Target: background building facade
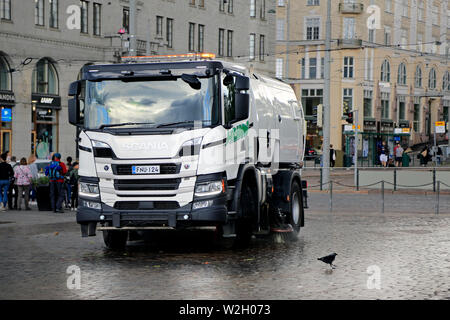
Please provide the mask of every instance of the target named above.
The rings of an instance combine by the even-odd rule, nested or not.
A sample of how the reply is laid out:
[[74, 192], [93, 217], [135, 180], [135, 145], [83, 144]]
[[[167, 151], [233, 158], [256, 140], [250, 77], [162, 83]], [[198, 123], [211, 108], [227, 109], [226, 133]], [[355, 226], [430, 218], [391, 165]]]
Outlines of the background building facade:
[[[450, 103], [449, 31], [450, 23], [449, 1], [417, 0], [343, 0], [332, 1], [331, 98], [331, 142], [335, 148], [353, 154], [352, 136], [345, 131], [348, 112], [357, 110], [362, 139], [358, 147], [359, 156], [371, 164], [377, 159], [377, 142], [386, 141], [391, 147], [398, 138], [404, 145], [413, 146], [433, 142], [434, 126], [435, 121], [449, 121], [448, 114]], [[276, 68], [277, 76], [292, 84], [299, 100], [302, 100], [308, 122], [308, 145], [321, 149], [322, 139], [321, 121], [316, 119], [323, 98], [324, 80], [325, 32], [327, 0], [311, 0], [301, 1], [277, 0], [277, 45]], [[379, 9], [377, 23], [369, 28], [368, 24], [377, 14], [376, 8], [369, 13], [367, 8], [374, 5]], [[437, 136], [439, 142], [446, 139], [446, 134]]]
[[[119, 62], [121, 56], [129, 54], [130, 4], [129, 0], [94, 0], [90, 1], [68, 0], [0, 0], [0, 106], [2, 110], [2, 120], [0, 126], [0, 148], [2, 152], [9, 150], [11, 154], [20, 157], [35, 153], [41, 158], [45, 158], [52, 152], [58, 151], [65, 156], [76, 156], [75, 143], [76, 129], [68, 124], [67, 105], [67, 92], [70, 83], [76, 80], [81, 68], [87, 64]], [[273, 59], [266, 59], [267, 53], [275, 47], [275, 14], [267, 13], [271, 8], [274, 13], [275, 0], [234, 1], [230, 0], [142, 0], [136, 2], [136, 14], [135, 25], [138, 55], [180, 54], [190, 52], [213, 52], [219, 58], [247, 64], [259, 72], [270, 74], [274, 72]]]

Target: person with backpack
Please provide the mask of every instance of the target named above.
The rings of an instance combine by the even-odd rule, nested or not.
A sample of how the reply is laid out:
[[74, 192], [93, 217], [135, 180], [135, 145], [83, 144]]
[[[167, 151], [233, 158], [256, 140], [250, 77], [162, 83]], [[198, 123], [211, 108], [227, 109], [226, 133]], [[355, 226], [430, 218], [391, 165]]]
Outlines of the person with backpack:
[[23, 196], [23, 192], [24, 194], [25, 210], [32, 210], [29, 206], [30, 186], [32, 183], [32, 174], [30, 168], [27, 164], [26, 158], [22, 158], [19, 165], [15, 169], [15, 175], [14, 175], [17, 187], [18, 187], [18, 196], [19, 200], [17, 209], [21, 211], [21, 205]]
[[61, 157], [60, 153], [55, 153], [52, 157], [52, 161], [45, 169], [45, 175], [49, 177], [50, 183], [50, 193], [51, 207], [54, 212], [64, 213], [62, 206], [63, 201], [65, 196], [64, 183], [64, 177], [67, 172], [66, 164], [60, 161]]
[[[8, 206], [10, 210], [15, 209], [13, 210], [17, 210], [18, 196], [18, 187], [15, 182], [15, 178], [14, 175], [10, 178], [10, 182], [8, 196]], [[16, 156], [12, 156], [10, 160], [9, 159], [9, 163], [14, 171], [19, 164], [17, 160]], [[8, 163], [8, 158], [7, 161]]]
[[73, 167], [72, 160], [74, 160], [70, 156], [66, 158], [67, 164], [66, 162], [67, 170], [68, 170], [65, 177], [66, 177], [65, 182], [65, 189], [66, 193], [65, 198], [65, 207], [67, 210], [70, 206], [72, 189], [71, 191], [70, 177], [70, 173], [72, 172], [74, 165]]
[[70, 178], [69, 180], [71, 187], [72, 192], [71, 197], [71, 210], [76, 210], [76, 209], [78, 205], [78, 187], [79, 177], [78, 172], [79, 166], [78, 162], [74, 162], [73, 165], [73, 169], [70, 173]]
[[4, 153], [0, 155], [0, 203], [4, 204], [3, 205], [1, 209], [2, 211], [6, 211], [8, 207], [7, 208], [8, 200], [8, 192], [10, 184], [10, 179], [14, 176], [14, 172], [11, 166], [7, 161], [7, 152]]

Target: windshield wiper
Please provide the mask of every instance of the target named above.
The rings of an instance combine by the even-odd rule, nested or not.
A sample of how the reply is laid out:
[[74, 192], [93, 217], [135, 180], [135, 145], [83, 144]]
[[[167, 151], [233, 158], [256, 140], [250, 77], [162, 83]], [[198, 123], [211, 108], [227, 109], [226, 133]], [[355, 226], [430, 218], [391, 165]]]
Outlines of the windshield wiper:
[[115, 127], [131, 125], [141, 125], [154, 124], [154, 122], [141, 122], [143, 123], [135, 122], [127, 122], [127, 123], [109, 124], [103, 124], [98, 128], [101, 129], [109, 127]]
[[156, 127], [158, 128], [162, 127], [175, 126], [183, 124], [194, 124], [196, 121], [204, 123], [206, 122], [210, 123], [210, 121], [208, 120], [188, 120], [186, 121], [182, 121], [167, 123], [160, 124]]

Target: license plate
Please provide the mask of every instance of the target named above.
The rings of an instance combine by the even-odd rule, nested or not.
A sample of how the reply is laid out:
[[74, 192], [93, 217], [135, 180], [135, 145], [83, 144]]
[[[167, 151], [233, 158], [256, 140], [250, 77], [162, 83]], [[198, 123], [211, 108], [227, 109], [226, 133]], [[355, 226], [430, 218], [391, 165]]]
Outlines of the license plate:
[[132, 166], [132, 174], [159, 174], [160, 172], [160, 166]]

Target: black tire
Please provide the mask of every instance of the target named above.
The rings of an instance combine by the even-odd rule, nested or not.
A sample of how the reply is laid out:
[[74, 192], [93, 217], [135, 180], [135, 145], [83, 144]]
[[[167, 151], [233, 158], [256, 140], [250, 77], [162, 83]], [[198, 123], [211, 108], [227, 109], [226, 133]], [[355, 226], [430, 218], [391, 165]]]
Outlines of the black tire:
[[252, 222], [251, 217], [255, 215], [257, 209], [255, 196], [253, 190], [250, 185], [246, 184], [242, 187], [239, 206], [238, 211], [238, 219], [236, 222], [236, 230], [235, 248], [243, 248], [247, 247], [250, 243], [252, 235]]
[[111, 250], [122, 250], [125, 248], [128, 238], [128, 231], [108, 230], [104, 230], [103, 233], [104, 242], [107, 248]]
[[291, 241], [297, 241], [300, 233], [301, 228], [301, 224], [304, 213], [303, 202], [303, 197], [302, 190], [300, 186], [297, 181], [294, 181], [291, 186], [290, 199], [290, 204], [289, 213], [287, 217], [287, 222], [292, 225], [293, 231], [287, 234], [287, 239]]

